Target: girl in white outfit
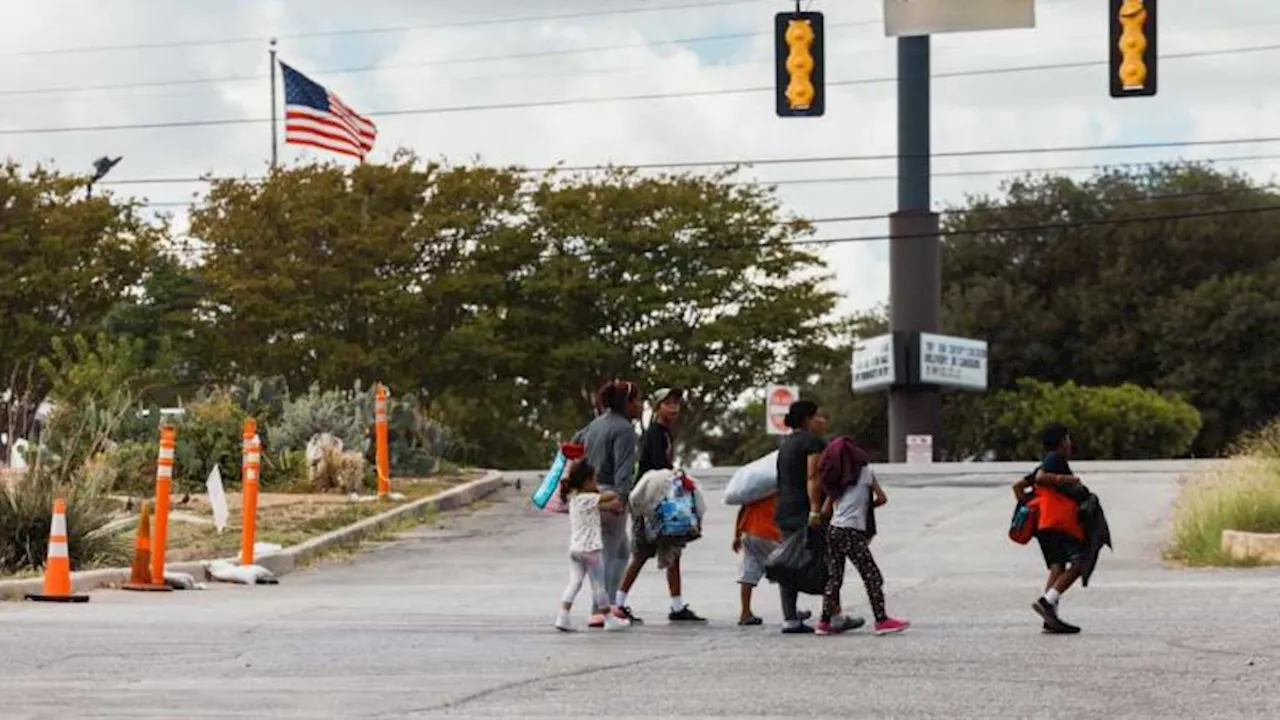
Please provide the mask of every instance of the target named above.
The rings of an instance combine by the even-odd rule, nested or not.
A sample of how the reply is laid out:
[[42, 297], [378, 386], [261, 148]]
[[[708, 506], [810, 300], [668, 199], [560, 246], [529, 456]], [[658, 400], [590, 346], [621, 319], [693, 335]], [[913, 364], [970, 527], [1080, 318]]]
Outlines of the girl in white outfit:
[[[623, 503], [614, 492], [599, 492], [594, 470], [584, 458], [574, 461], [560, 487], [561, 498], [569, 508], [571, 575], [555, 625], [558, 630], [569, 632], [573, 630], [570, 618], [572, 605], [586, 578], [590, 579], [595, 604], [601, 608], [614, 609], [605, 586], [604, 561], [602, 556], [601, 511], [617, 514], [623, 513]], [[605, 630], [619, 630], [629, 626], [629, 621], [608, 611], [605, 615]]]

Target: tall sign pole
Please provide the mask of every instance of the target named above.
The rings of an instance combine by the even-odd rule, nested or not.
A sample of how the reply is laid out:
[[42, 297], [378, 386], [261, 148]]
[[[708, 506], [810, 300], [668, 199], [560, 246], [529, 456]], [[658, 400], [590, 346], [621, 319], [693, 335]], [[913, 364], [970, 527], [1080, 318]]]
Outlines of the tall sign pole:
[[277, 42], [276, 38], [271, 38], [269, 44], [269, 64], [271, 96], [271, 165], [273, 169], [277, 166], [278, 158], [278, 145], [277, 114], [278, 110], [277, 91], [277, 52], [276, 48]]
[[[941, 317], [941, 258], [938, 214], [931, 210], [930, 35], [897, 37], [898, 92], [898, 210], [890, 216], [890, 327], [896, 341], [910, 346], [920, 333], [938, 333]], [[908, 435], [939, 435], [941, 407], [939, 387], [934, 384], [925, 384], [913, 377], [914, 382], [895, 383], [889, 390], [889, 461], [897, 463], [906, 461]]]

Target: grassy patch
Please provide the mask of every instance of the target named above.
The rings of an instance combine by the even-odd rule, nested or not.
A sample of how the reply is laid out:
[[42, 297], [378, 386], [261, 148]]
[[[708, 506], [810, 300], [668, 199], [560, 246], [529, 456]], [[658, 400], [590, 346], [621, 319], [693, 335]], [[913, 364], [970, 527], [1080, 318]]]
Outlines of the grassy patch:
[[1221, 536], [1224, 530], [1264, 533], [1280, 533], [1280, 420], [1242, 442], [1231, 462], [1223, 467], [1192, 479], [1184, 486], [1175, 511], [1172, 540], [1168, 552], [1170, 558], [1195, 566], [1249, 566], [1257, 563], [1233, 559], [1222, 551]]
[[[405, 495], [403, 500], [382, 500], [366, 502], [353, 502], [343, 495], [264, 493], [260, 496], [255, 535], [256, 542], [277, 544], [288, 547], [342, 528], [390, 509], [443, 491], [474, 479], [473, 473], [426, 478], [393, 480], [393, 491]], [[210, 524], [185, 522], [171, 518], [167, 546], [168, 562], [200, 560], [234, 556], [239, 553], [242, 530], [242, 499], [239, 493], [228, 493], [229, 525], [221, 534]], [[204, 496], [193, 496], [186, 505], [175, 506], [172, 512], [212, 520], [212, 511]], [[125, 532], [131, 536], [137, 530], [131, 529]]]

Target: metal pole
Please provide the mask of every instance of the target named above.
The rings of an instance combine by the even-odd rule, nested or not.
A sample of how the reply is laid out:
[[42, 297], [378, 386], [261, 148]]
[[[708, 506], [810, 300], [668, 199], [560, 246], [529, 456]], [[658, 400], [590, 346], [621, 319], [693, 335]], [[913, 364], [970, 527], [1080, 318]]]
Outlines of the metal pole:
[[[890, 323], [898, 342], [907, 342], [906, 363], [918, 366], [918, 333], [939, 331], [941, 310], [941, 274], [938, 214], [931, 211], [930, 74], [930, 38], [926, 36], [898, 37], [898, 211], [890, 217]], [[920, 385], [914, 367], [906, 371], [908, 382], [891, 387], [889, 402], [889, 438], [891, 463], [906, 460], [906, 436], [916, 434], [934, 436], [935, 456], [939, 443], [940, 396], [938, 387]]]
[[272, 37], [269, 44], [271, 103], [271, 165], [273, 169], [277, 166], [278, 158], [277, 105], [277, 83], [276, 79], [277, 73], [276, 46], [277, 40]]

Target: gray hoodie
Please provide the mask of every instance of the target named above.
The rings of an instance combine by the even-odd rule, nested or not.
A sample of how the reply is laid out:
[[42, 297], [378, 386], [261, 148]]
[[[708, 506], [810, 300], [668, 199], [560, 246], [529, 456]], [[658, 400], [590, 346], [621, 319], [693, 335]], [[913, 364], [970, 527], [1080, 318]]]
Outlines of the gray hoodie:
[[574, 442], [585, 444], [587, 460], [595, 470], [598, 484], [603, 489], [612, 490], [624, 498], [628, 497], [635, 484], [636, 434], [632, 421], [611, 410], [595, 418], [575, 435]]

